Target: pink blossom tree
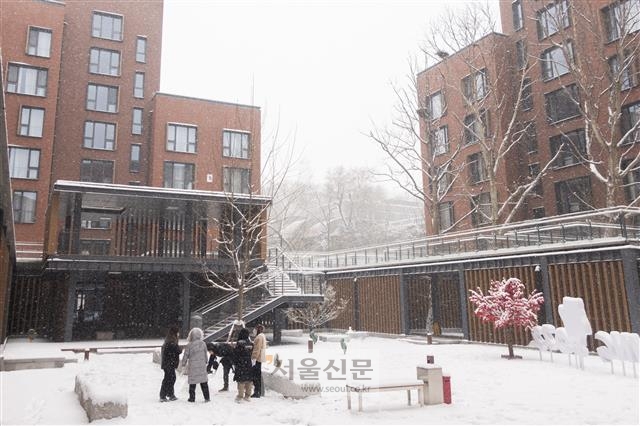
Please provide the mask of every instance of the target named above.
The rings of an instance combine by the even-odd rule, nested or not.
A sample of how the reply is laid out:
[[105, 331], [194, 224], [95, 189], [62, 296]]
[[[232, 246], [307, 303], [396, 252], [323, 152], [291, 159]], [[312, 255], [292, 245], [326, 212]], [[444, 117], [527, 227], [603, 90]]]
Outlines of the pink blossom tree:
[[537, 313], [544, 302], [542, 293], [535, 291], [525, 298], [525, 285], [517, 278], [511, 278], [501, 281], [491, 281], [490, 287], [486, 296], [479, 287], [476, 291], [470, 290], [469, 301], [475, 305], [474, 314], [485, 322], [492, 322], [495, 329], [505, 328], [508, 348], [509, 352], [508, 356], [502, 356], [509, 359], [520, 358], [515, 356], [513, 352], [514, 336], [514, 327], [521, 327], [531, 328], [537, 324]]

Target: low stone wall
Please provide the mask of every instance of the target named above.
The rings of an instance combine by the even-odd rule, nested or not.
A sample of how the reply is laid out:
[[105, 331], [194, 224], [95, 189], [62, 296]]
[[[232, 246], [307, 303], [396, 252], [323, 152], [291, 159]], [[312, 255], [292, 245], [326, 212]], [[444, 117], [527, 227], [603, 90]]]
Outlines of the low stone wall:
[[262, 375], [262, 379], [265, 389], [272, 390], [281, 394], [286, 398], [299, 399], [305, 398], [311, 395], [316, 395], [321, 393], [321, 385], [317, 382], [306, 382], [303, 384], [299, 384], [282, 375], [281, 373], [275, 373], [275, 368], [272, 366], [263, 364]]
[[117, 417], [121, 417], [126, 418], [128, 413], [127, 399], [125, 395], [121, 394], [107, 386], [102, 385], [94, 380], [89, 376], [82, 374], [78, 374], [75, 380], [75, 393], [78, 395], [80, 403], [86, 412], [90, 422], [99, 419], [109, 419]]
[[0, 358], [0, 371], [11, 371], [27, 369], [56, 368], [64, 367], [65, 362], [68, 362], [65, 357], [53, 357], [49, 358], [31, 358], [9, 359]]

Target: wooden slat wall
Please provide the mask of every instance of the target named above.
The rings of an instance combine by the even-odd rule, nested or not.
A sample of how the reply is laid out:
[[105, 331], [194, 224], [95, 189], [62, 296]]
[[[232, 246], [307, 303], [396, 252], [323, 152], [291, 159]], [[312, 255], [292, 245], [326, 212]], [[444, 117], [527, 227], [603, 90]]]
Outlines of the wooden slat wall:
[[438, 276], [436, 280], [437, 290], [437, 302], [439, 306], [438, 318], [433, 319], [439, 323], [441, 329], [444, 328], [462, 329], [461, 310], [459, 292], [459, 283], [457, 277], [449, 274]]
[[332, 285], [336, 293], [336, 299], [343, 299], [347, 301], [346, 307], [338, 317], [322, 327], [328, 328], [347, 329], [351, 326], [351, 327], [355, 328], [354, 315], [355, 304], [354, 303], [353, 279], [346, 279], [335, 279], [327, 281], [327, 285]]
[[9, 315], [8, 334], [26, 334], [30, 328], [42, 333], [49, 327], [48, 321], [49, 313], [49, 296], [50, 288], [49, 284], [41, 281], [40, 277], [36, 276], [17, 276], [14, 281], [13, 287], [10, 298]]
[[387, 333], [401, 333], [400, 290], [400, 279], [398, 275], [387, 275], [389, 276], [371, 277], [359, 277], [357, 282], [359, 295], [360, 325], [360, 330]]
[[599, 330], [609, 331], [614, 330], [631, 332], [631, 325], [624, 279], [622, 261], [603, 261], [599, 262], [564, 264], [554, 264], [549, 266], [550, 289], [553, 317], [556, 326], [560, 326], [562, 322], [559, 316], [557, 306], [562, 303], [563, 296], [580, 297], [584, 300], [586, 313], [592, 327], [593, 333]]
[[[504, 268], [469, 270], [465, 271], [465, 283], [468, 297], [470, 289], [476, 290], [479, 286], [485, 294], [490, 286], [490, 281], [513, 277], [519, 278], [525, 285], [527, 295], [535, 289], [535, 275], [534, 266], [524, 266]], [[483, 322], [473, 314], [474, 306], [468, 302], [467, 307], [469, 322], [469, 328], [470, 340], [474, 341], [500, 343], [506, 343], [505, 332], [503, 329], [495, 330], [493, 324]], [[523, 329], [515, 329], [515, 344], [520, 345], [526, 345], [531, 341], [530, 332]]]
[[431, 302], [429, 294], [429, 276], [409, 276], [407, 279], [407, 297], [409, 312], [409, 326], [410, 330], [426, 330], [426, 322], [428, 314], [428, 307]]

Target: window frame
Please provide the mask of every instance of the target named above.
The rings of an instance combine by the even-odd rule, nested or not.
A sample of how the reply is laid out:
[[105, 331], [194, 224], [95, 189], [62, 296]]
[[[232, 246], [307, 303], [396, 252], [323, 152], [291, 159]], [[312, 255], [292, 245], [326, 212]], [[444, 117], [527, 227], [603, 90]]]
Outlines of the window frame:
[[[143, 120], [144, 114], [144, 108], [133, 107], [132, 112], [132, 121], [131, 134], [134, 135], [142, 135], [144, 130]], [[139, 112], [139, 122], [137, 121], [136, 120], [136, 112]], [[139, 131], [137, 130], [139, 127]]]
[[[113, 183], [113, 179], [115, 170], [115, 162], [110, 160], [98, 159], [82, 159], [80, 167], [80, 181], [84, 182], [107, 183]], [[87, 163], [91, 169], [89, 171], [92, 179], [97, 173], [99, 171], [103, 178], [101, 181], [89, 179], [85, 179], [87, 176], [85, 166]], [[111, 176], [109, 181], [104, 180], [106, 168], [109, 164], [111, 168]], [[100, 164], [103, 168], [102, 170], [94, 170], [92, 166]]]
[[[117, 140], [117, 124], [107, 122], [92, 120], [85, 120], [83, 135], [83, 148], [107, 151], [115, 151]], [[100, 125], [104, 126], [104, 132], [103, 137], [104, 147], [96, 147], [96, 125]], [[88, 125], [91, 125], [92, 129], [91, 136], [87, 136]], [[109, 140], [109, 129], [112, 129], [112, 138]], [[86, 143], [91, 140], [90, 144]]]
[[533, 81], [529, 78], [524, 78], [523, 81], [522, 89], [521, 93], [520, 106], [521, 111], [528, 111], [532, 109], [534, 105], [533, 88]]
[[[38, 138], [42, 138], [44, 132], [45, 112], [44, 108], [23, 105], [20, 109], [19, 124], [17, 127], [17, 134], [22, 137]], [[33, 130], [38, 130], [37, 126], [34, 127], [33, 112], [36, 111], [41, 111], [41, 120], [39, 124], [39, 133], [31, 134]], [[28, 120], [25, 124], [25, 110], [28, 110]], [[23, 131], [26, 129], [26, 132]]]
[[[13, 209], [13, 215], [14, 223], [19, 224], [32, 224], [36, 223], [37, 199], [37, 191], [14, 190], [12, 195]], [[25, 209], [24, 205], [25, 195], [28, 194], [33, 194], [32, 205], [32, 210]], [[17, 194], [21, 194], [17, 200], [16, 196]]]
[[[490, 213], [491, 215], [491, 196], [489, 192], [483, 192], [478, 194], [471, 197], [471, 219], [473, 227], [479, 227], [491, 224]], [[488, 205], [488, 212], [486, 211]]]
[[[228, 193], [249, 194], [251, 193], [251, 169], [239, 167], [223, 166], [223, 191]], [[240, 186], [240, 190], [236, 191], [234, 190], [236, 186]], [[240, 183], [236, 183], [236, 179], [239, 176]]]
[[[91, 36], [94, 38], [119, 42], [122, 42], [124, 37], [124, 15], [103, 11], [95, 10], [92, 12], [91, 29]], [[113, 34], [114, 35], [119, 34], [114, 29], [112, 24], [112, 31], [113, 35], [109, 37], [102, 34], [103, 21], [101, 20], [98, 30], [99, 34], [96, 34], [96, 19], [99, 15], [101, 19], [108, 18], [113, 19], [114, 22], [119, 21], [120, 23], [119, 38], [114, 38]]]
[[[18, 179], [35, 180], [39, 179], [39, 165], [41, 153], [40, 149], [31, 148], [19, 146], [9, 146], [8, 158], [9, 170], [9, 175], [11, 179]], [[26, 166], [21, 167], [27, 172], [24, 176], [16, 175], [15, 171], [20, 169], [19, 165], [16, 165], [16, 156], [11, 154], [18, 151], [27, 151]]]
[[[27, 38], [26, 55], [31, 56], [46, 58], [50, 58], [53, 38], [52, 29], [36, 26], [29, 25], [27, 32]], [[40, 37], [41, 34], [47, 34], [49, 35], [47, 51], [46, 55], [44, 54], [39, 54], [41, 40]], [[32, 33], [36, 34], [35, 40], [35, 44], [32, 44]]]
[[[198, 126], [193, 124], [168, 122], [166, 128], [166, 142], [165, 147], [166, 151], [193, 154], [197, 154], [198, 138]], [[185, 150], [178, 150], [178, 128], [185, 128], [187, 133], [187, 138], [185, 142]], [[194, 138], [193, 142], [189, 142], [189, 130], [194, 128]], [[170, 137], [172, 128], [174, 128], [173, 134], [175, 139], [171, 140]], [[174, 148], [170, 148], [172, 144]], [[193, 150], [189, 150], [191, 146]]]
[[[455, 225], [455, 220], [454, 205], [452, 201], [444, 201], [438, 203], [438, 211], [439, 227], [439, 231], [442, 232], [450, 228]], [[443, 215], [448, 215], [447, 221], [443, 221]], [[446, 226], [442, 226], [445, 222], [449, 224]]]
[[[191, 190], [195, 188], [195, 164], [191, 163], [187, 163], [174, 161], [163, 161], [163, 187], [165, 188], [182, 189]], [[182, 186], [176, 186], [175, 173], [175, 165], [185, 166], [184, 169], [185, 170], [183, 184]], [[169, 180], [167, 174], [169, 170], [168, 167], [170, 167], [171, 177], [170, 175], [171, 186], [166, 185]], [[187, 179], [189, 170], [191, 171], [190, 176], [191, 180], [190, 181]]]
[[[87, 86], [87, 94], [85, 106], [87, 110], [99, 112], [103, 112], [113, 114], [117, 114], [119, 107], [119, 87], [94, 83], [89, 82]], [[98, 101], [100, 97], [99, 93], [100, 89], [107, 89], [106, 98], [106, 109], [98, 109]], [[95, 88], [95, 99], [91, 100], [90, 98], [91, 88]], [[113, 100], [113, 93], [115, 93], [115, 103], [113, 104], [109, 103]], [[91, 102], [95, 104], [94, 109], [90, 105]], [[113, 106], [113, 110], [109, 109]]]
[[[542, 40], [551, 36], [567, 28], [571, 25], [571, 19], [567, 0], [555, 0], [550, 4], [536, 12], [536, 24], [538, 36], [538, 40]], [[558, 17], [563, 17], [562, 28], [559, 28], [558, 23]], [[553, 32], [549, 32], [550, 27], [549, 23], [556, 27]], [[564, 15], [558, 15], [558, 8], [560, 5], [562, 10], [559, 11]], [[542, 17], [544, 17], [544, 25], [543, 22]]]
[[[601, 9], [607, 41], [609, 43], [619, 39], [625, 34], [631, 34], [640, 30], [640, 0], [617, 0]], [[631, 22], [631, 28], [627, 29], [626, 24], [630, 23], [627, 21], [624, 22], [625, 26], [620, 25], [620, 21], [619, 16], [621, 16], [620, 10], [622, 5], [627, 3], [633, 5], [637, 8], [636, 15], [634, 15], [633, 7], [626, 12], [627, 17], [635, 17], [635, 22]], [[616, 21], [612, 23], [612, 17]]]
[[516, 62], [519, 70], [526, 69], [528, 63], [527, 48], [526, 39], [523, 38], [516, 41], [515, 45], [516, 57]]
[[[449, 140], [448, 135], [448, 127], [449, 126], [445, 125], [431, 131], [432, 151], [434, 157], [442, 155], [448, 153], [450, 148]], [[439, 134], [443, 134], [445, 138], [441, 139], [436, 136]]]
[[137, 99], [144, 99], [145, 74], [144, 72], [136, 71], [134, 75], [133, 93], [133, 97]]
[[479, 102], [488, 96], [489, 90], [487, 87], [487, 68], [483, 68], [466, 76], [462, 80], [462, 89], [463, 97], [470, 103]]
[[[620, 122], [621, 138], [630, 130], [640, 121], [640, 101], [625, 105], [621, 109], [621, 117]], [[640, 125], [638, 125], [635, 130], [635, 138], [632, 133], [629, 139], [622, 144], [627, 145], [636, 143], [640, 142]], [[633, 118], [636, 118], [634, 123]]]
[[[129, 172], [134, 173], [139, 173], [141, 170], [141, 152], [142, 144], [131, 144], [130, 151], [130, 155]], [[134, 153], [137, 149], [137, 159], [134, 158]]]
[[[592, 188], [590, 176], [581, 176], [562, 181], [555, 183], [556, 203], [557, 215], [573, 213], [590, 210], [593, 197], [593, 188]], [[573, 184], [578, 185], [584, 185], [584, 189], [588, 189], [588, 194], [582, 193], [577, 196], [576, 195], [575, 187], [569, 187]], [[572, 209], [572, 205], [575, 204], [575, 200], [579, 206], [577, 210]], [[580, 198], [586, 199], [584, 201], [580, 199]]]
[[[89, 51], [89, 74], [102, 75], [114, 77], [120, 77], [121, 75], [122, 55], [120, 51], [112, 49], [92, 46]], [[103, 52], [109, 54], [109, 59], [108, 64], [109, 72], [100, 72], [101, 67], [101, 62]], [[117, 55], [117, 64], [115, 73], [111, 72], [114, 68], [113, 59], [113, 55]], [[93, 57], [94, 51], [97, 55], [97, 62], [93, 62]]]
[[[46, 97], [48, 90], [48, 69], [40, 67], [30, 66], [31, 65], [13, 63], [9, 62], [7, 69], [7, 77], [6, 92], [15, 94], [42, 97]], [[33, 85], [35, 92], [19, 91], [20, 88], [26, 86], [27, 72], [30, 71], [35, 71], [35, 81]], [[21, 72], [25, 70], [25, 74]], [[11, 75], [15, 73], [15, 77]]]
[[[137, 36], [136, 38], [136, 42], [135, 59], [137, 63], [146, 63], [146, 57], [148, 40], [147, 37], [143, 36]], [[142, 41], [142, 49], [140, 49], [141, 43]]]
[[[441, 118], [445, 115], [445, 102], [444, 95], [442, 91], [443, 90], [439, 90], [427, 96], [426, 102], [426, 106], [427, 118], [430, 120], [435, 120]], [[434, 117], [434, 99], [437, 97], [439, 100], [439, 115]]]
[[512, 23], [514, 31], [521, 31], [524, 27], [524, 18], [522, 4], [522, 0], [513, 0], [511, 5], [512, 13]]
[[[574, 54], [573, 43], [569, 40], [561, 46], [553, 46], [542, 51], [540, 60], [541, 66], [541, 72], [543, 81], [546, 82], [558, 78], [571, 72], [570, 64], [574, 62]], [[560, 59], [554, 55], [555, 52], [560, 52]], [[567, 45], [567, 50], [569, 57], [566, 56], [564, 46]], [[562, 59], [562, 64], [557, 60]], [[561, 72], [563, 68], [565, 72]]]
[[482, 183], [487, 181], [488, 177], [486, 168], [486, 164], [482, 152], [476, 152], [467, 156], [467, 165], [469, 168], [469, 184], [474, 185]]
[[[581, 116], [582, 114], [579, 107], [574, 100], [572, 96], [577, 95], [577, 102], [579, 105], [580, 98], [577, 84], [573, 83], [544, 94], [545, 100], [545, 110], [547, 121], [550, 124], [557, 123], [576, 118]], [[567, 97], [573, 109], [574, 107], [576, 112], [575, 114], [559, 117], [557, 113], [559, 109], [557, 104], [559, 100], [555, 97], [561, 93]], [[552, 96], [555, 101], [555, 104], [551, 103]], [[554, 116], [551, 116], [551, 112], [554, 112]], [[568, 94], [569, 91], [573, 93]]]
[[[246, 131], [227, 129], [223, 129], [222, 156], [227, 158], [250, 159], [251, 157], [251, 133]], [[234, 155], [234, 152], [238, 151], [237, 146], [234, 150], [233, 135], [241, 135], [242, 137], [240, 144], [240, 155]], [[244, 137], [246, 137], [246, 142], [244, 138]]]
[[587, 154], [586, 145], [586, 136], [584, 128], [579, 128], [574, 130], [550, 137], [550, 147], [551, 157], [554, 157], [559, 150], [562, 150], [552, 165], [554, 169], [559, 169], [576, 165], [584, 164], [584, 158]]

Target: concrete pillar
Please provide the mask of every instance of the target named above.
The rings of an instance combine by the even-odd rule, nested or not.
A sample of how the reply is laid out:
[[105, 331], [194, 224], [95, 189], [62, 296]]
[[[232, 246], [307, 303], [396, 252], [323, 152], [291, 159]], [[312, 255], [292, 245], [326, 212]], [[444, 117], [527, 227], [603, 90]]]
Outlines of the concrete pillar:
[[550, 284], [548, 268], [548, 258], [545, 256], [539, 258], [539, 271], [536, 271], [536, 288], [539, 284], [541, 286], [540, 291], [542, 291], [545, 302], [543, 306], [544, 314], [544, 323], [553, 324], [553, 308], [550, 288]]
[[71, 226], [70, 235], [70, 247], [69, 254], [80, 254], [80, 240], [82, 205], [82, 197], [83, 197], [81, 193], [75, 193], [73, 201], [73, 206]]
[[640, 333], [640, 283], [638, 275], [638, 262], [637, 258], [638, 254], [635, 249], [621, 249], [624, 277], [631, 324], [631, 331], [635, 333]]
[[186, 336], [190, 329], [190, 283], [187, 276], [183, 276], [182, 289], [182, 326], [181, 335]]
[[67, 342], [72, 340], [73, 334], [74, 314], [75, 312], [76, 300], [76, 295], [77, 283], [79, 279], [79, 272], [75, 271], [71, 271], [69, 274], [67, 289], [67, 296], [65, 317], [64, 332], [64, 341]]
[[465, 280], [464, 271], [464, 264], [458, 264], [458, 278], [459, 292], [461, 312], [461, 323], [463, 334], [465, 339], [470, 339], [469, 325], [468, 312], [468, 300], [467, 296]]

